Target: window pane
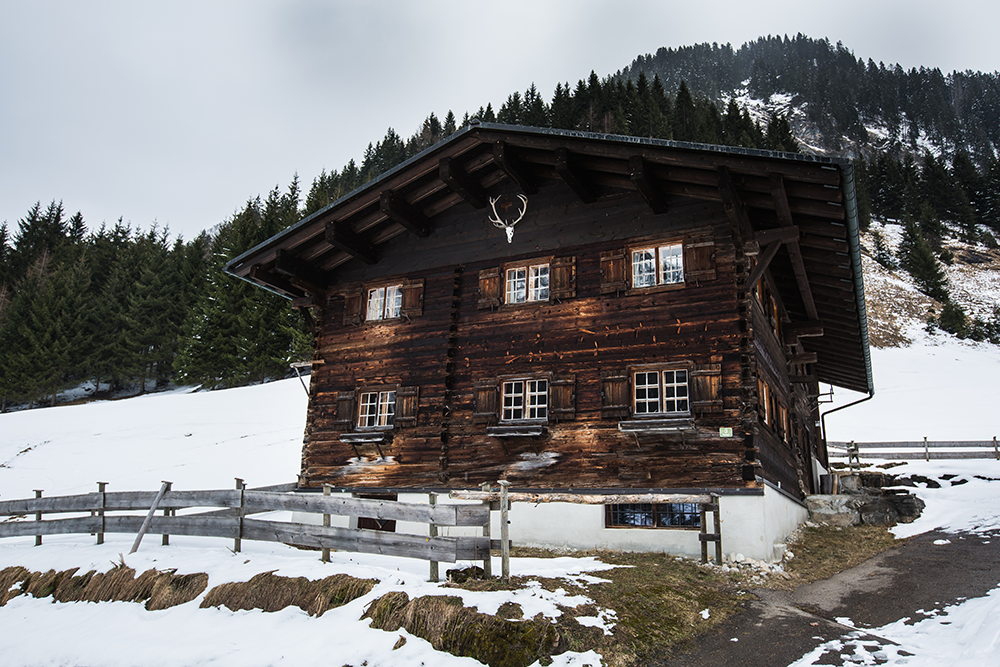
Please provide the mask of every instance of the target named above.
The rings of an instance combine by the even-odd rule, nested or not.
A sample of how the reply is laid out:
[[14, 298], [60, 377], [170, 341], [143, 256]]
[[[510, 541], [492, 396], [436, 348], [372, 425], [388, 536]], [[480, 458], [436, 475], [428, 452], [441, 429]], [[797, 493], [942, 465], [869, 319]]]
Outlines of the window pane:
[[530, 288], [529, 299], [533, 301], [544, 301], [549, 299], [549, 265], [538, 265], [530, 267]]
[[377, 426], [392, 426], [394, 422], [396, 391], [379, 392], [378, 421]]
[[687, 375], [687, 371], [683, 370], [676, 371], [663, 371], [663, 389], [664, 393], [663, 410], [666, 413], [689, 413]]
[[650, 414], [660, 412], [659, 401], [660, 393], [659, 380], [660, 376], [658, 372], [654, 371], [650, 372], [639, 372], [634, 374], [635, 410], [635, 414]]
[[384, 306], [385, 294], [385, 288], [370, 289], [368, 295], [366, 320], [377, 320], [382, 319]]
[[651, 248], [649, 249], [635, 250], [632, 254], [632, 287], [646, 287], [656, 285], [655, 251]]
[[401, 286], [398, 285], [385, 288], [385, 318], [395, 318], [400, 316], [402, 301], [402, 293]]
[[526, 289], [526, 277], [527, 273], [526, 268], [522, 268], [508, 269], [506, 273], [506, 292], [505, 303], [522, 303], [526, 301], [527, 290]]
[[681, 244], [674, 244], [665, 246], [659, 248], [660, 264], [660, 283], [663, 284], [683, 283], [683, 256]]
[[377, 425], [378, 405], [378, 392], [362, 393], [360, 403], [358, 427], [372, 427]]
[[531, 380], [527, 382], [528, 388], [528, 419], [547, 419], [547, 414], [548, 386], [547, 380]]
[[504, 420], [515, 420], [524, 419], [524, 381], [510, 381], [503, 383], [503, 406], [501, 418]]

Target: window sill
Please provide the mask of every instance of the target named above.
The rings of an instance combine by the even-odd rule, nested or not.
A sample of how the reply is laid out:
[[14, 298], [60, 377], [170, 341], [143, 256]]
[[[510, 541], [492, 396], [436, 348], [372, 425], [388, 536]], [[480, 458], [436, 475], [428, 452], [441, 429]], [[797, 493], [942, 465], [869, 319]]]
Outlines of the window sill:
[[487, 429], [487, 435], [495, 437], [537, 437], [545, 434], [545, 425], [537, 424], [525, 424], [523, 425], [504, 425], [489, 427]]
[[392, 432], [389, 429], [384, 431], [374, 431], [343, 433], [340, 437], [340, 441], [351, 444], [385, 443], [391, 439]]
[[692, 433], [696, 431], [693, 416], [664, 419], [638, 419], [627, 421], [619, 421], [618, 426], [619, 431], [629, 433]]

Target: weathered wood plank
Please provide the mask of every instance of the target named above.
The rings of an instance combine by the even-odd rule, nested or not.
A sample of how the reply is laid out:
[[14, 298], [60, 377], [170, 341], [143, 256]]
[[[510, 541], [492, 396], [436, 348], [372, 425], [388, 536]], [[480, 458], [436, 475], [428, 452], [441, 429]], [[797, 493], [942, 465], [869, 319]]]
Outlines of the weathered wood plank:
[[344, 516], [358, 516], [386, 520], [397, 520], [448, 526], [481, 526], [489, 519], [489, 510], [480, 506], [472, 506], [459, 512], [459, 505], [427, 505], [331, 496], [327, 497], [308, 494], [282, 494], [245, 491], [245, 507], [247, 511], [256, 512], [275, 510], [297, 511]]
[[[547, 503], [551, 502], [596, 505], [650, 503], [712, 503], [712, 497], [707, 494], [653, 494], [649, 493], [635, 494], [589, 494], [511, 492], [507, 495], [511, 502]], [[485, 501], [500, 501], [500, 492], [453, 490], [449, 496], [455, 499]]]

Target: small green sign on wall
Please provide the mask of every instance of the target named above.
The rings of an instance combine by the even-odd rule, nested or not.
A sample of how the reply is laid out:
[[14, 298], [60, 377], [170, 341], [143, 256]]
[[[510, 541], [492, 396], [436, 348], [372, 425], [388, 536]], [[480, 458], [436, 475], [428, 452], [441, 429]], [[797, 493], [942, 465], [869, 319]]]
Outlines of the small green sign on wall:
[[719, 432], [720, 437], [728, 438], [733, 437], [733, 428], [729, 427], [720, 427]]

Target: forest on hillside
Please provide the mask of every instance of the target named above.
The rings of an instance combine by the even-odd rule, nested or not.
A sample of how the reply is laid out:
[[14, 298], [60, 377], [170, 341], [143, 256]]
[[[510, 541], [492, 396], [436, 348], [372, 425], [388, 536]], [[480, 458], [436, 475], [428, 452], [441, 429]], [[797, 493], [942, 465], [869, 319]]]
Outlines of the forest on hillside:
[[[173, 383], [217, 388], [261, 382], [288, 376], [290, 362], [309, 358], [312, 342], [304, 324], [287, 300], [223, 273], [227, 261], [448, 136], [473, 120], [579, 130], [794, 152], [799, 149], [786, 116], [774, 115], [759, 124], [730, 92], [720, 104], [721, 73], [710, 86], [698, 77], [677, 80], [633, 65], [630, 74], [580, 79], [574, 87], [559, 83], [547, 102], [532, 84], [525, 92], [512, 92], [496, 111], [490, 103], [458, 121], [451, 110], [441, 120], [431, 112], [417, 132], [405, 140], [390, 128], [382, 139], [369, 145], [362, 159], [316, 177], [304, 196], [296, 176], [289, 185], [248, 201], [218, 227], [191, 240], [170, 239], [169, 231], [154, 226], [146, 231], [121, 220], [89, 232], [81, 211], [68, 216], [62, 202], [36, 203], [16, 224], [0, 224], [0, 409], [55, 402], [59, 391], [87, 383], [101, 396], [161, 389]], [[939, 326], [956, 334], [1000, 343], [1000, 314], [988, 321], [971, 318], [949, 296], [940, 263], [950, 261], [941, 241], [952, 233], [995, 248], [1000, 234], [1000, 166], [992, 137], [989, 150], [951, 137], [941, 142], [949, 149], [936, 151], [895, 144], [857, 156], [856, 169], [863, 225], [871, 216], [902, 221], [906, 232], [899, 256], [884, 255], [879, 261], [899, 264], [914, 275], [921, 289], [943, 303]], [[695, 70], [737, 71], [723, 48], [712, 47]], [[926, 137], [931, 126], [901, 110], [905, 126]], [[835, 61], [843, 49], [822, 41], [813, 44]], [[638, 58], [636, 63], [680, 53], [662, 49], [656, 56]], [[768, 60], [751, 67], [763, 72], [780, 66]], [[963, 127], [979, 126], [966, 116]]]

